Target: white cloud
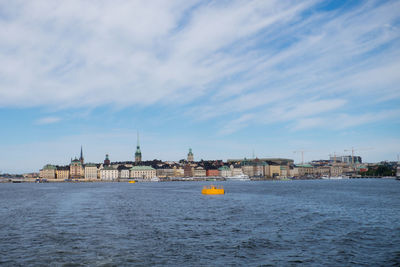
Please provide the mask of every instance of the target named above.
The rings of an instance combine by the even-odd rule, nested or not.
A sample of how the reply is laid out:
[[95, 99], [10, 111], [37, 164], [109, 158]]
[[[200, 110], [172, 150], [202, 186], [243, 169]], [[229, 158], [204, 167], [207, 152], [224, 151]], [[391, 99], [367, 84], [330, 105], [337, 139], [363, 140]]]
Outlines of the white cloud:
[[[53, 1], [27, 1], [1, 2], [0, 7], [3, 12], [0, 21], [0, 107], [52, 106], [57, 108], [94, 107], [105, 105], [151, 107], [158, 105], [181, 107], [187, 116], [208, 120], [220, 117], [227, 121], [224, 133], [230, 133], [255, 123], [287, 122], [298, 121], [294, 128], [299, 129], [320, 125], [328, 112], [340, 111], [346, 117], [348, 104], [357, 99], [363, 114], [375, 102], [399, 99], [399, 70], [400, 54], [397, 49], [400, 35], [396, 23], [399, 18], [400, 3], [395, 1], [382, 3], [368, 1], [350, 10], [312, 12], [313, 7], [321, 1], [239, 1], [206, 3], [199, 1], [115, 1], [111, 2]], [[366, 123], [371, 120], [360, 119]]]
[[41, 125], [57, 123], [58, 122], [62, 119], [58, 117], [44, 117], [42, 118], [41, 118], [35, 121], [35, 124]]

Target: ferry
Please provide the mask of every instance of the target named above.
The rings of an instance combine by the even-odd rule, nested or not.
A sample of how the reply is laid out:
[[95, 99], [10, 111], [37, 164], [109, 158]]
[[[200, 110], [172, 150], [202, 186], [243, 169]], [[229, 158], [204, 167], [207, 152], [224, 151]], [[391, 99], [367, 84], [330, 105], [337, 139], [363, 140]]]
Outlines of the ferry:
[[225, 193], [223, 187], [221, 186], [217, 186], [212, 185], [208, 186], [204, 186], [202, 190], [202, 194], [211, 195], [220, 195]]
[[135, 180], [131, 180], [131, 181], [128, 182], [130, 183], [136, 183], [136, 181]]
[[248, 175], [242, 174], [240, 174], [238, 175], [226, 177], [226, 180], [231, 181], [250, 181], [250, 179]]

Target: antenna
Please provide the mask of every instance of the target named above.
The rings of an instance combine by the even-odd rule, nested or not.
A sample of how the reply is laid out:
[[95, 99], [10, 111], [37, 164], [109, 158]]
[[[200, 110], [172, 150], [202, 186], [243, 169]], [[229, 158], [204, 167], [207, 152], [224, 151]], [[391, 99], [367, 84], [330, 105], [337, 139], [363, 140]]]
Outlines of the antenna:
[[137, 129], [137, 147], [141, 146], [139, 144], [139, 132]]

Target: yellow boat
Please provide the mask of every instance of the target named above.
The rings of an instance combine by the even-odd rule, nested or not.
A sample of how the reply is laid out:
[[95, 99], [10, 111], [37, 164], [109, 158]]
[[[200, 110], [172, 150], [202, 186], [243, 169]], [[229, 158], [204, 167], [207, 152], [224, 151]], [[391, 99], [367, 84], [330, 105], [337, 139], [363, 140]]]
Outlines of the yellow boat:
[[136, 183], [136, 181], [132, 180], [133, 181], [129, 181], [129, 183]]
[[224, 190], [222, 186], [217, 186], [212, 185], [208, 186], [204, 186], [202, 190], [202, 194], [213, 195], [217, 195], [224, 194]]

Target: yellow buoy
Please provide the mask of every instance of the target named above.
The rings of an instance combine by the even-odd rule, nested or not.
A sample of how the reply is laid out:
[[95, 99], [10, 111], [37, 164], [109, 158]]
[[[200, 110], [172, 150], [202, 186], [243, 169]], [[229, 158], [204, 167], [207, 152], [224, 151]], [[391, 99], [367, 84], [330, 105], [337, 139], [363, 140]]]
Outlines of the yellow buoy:
[[204, 186], [202, 190], [202, 194], [213, 195], [217, 195], [224, 194], [224, 190], [222, 186], [217, 186], [212, 185], [208, 186]]

